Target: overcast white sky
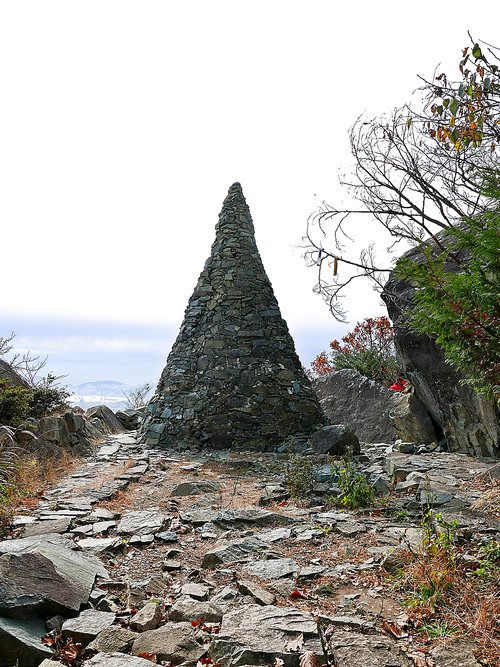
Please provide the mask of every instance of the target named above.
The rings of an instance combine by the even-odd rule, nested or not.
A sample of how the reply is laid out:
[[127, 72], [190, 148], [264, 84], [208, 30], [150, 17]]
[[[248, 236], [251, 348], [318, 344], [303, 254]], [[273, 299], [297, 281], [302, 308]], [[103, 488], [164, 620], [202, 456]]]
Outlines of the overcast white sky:
[[[15, 331], [17, 348], [49, 355], [47, 370], [67, 374], [69, 384], [108, 379], [133, 384], [157, 381], [182, 320], [183, 313], [212, 244], [217, 217], [230, 184], [240, 180], [255, 223], [257, 245], [304, 365], [348, 328], [337, 324], [320, 298], [312, 293], [315, 271], [306, 267], [299, 248], [307, 217], [315, 208], [315, 198], [338, 204], [344, 195], [337, 185], [337, 172], [351, 163], [346, 132], [361, 113], [373, 117], [407, 101], [418, 84], [417, 74], [430, 77], [438, 63], [454, 75], [469, 29], [474, 37], [498, 44], [499, 4], [485, 0], [480, 11], [467, 12], [457, 4], [444, 7], [426, 0], [418, 3], [360, 1], [356, 2], [257, 0], [127, 1], [21, 0], [0, 3], [0, 104], [1, 252], [0, 337]], [[369, 285], [349, 296], [351, 322], [384, 312]]]

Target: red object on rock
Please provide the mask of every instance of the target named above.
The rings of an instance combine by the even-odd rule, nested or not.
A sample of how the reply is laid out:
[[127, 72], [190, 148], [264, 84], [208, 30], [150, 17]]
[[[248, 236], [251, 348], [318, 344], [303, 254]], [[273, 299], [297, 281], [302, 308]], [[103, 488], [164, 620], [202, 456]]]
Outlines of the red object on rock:
[[397, 378], [396, 382], [391, 386], [390, 387], [391, 390], [398, 391], [404, 391], [407, 385], [407, 382], [403, 381], [401, 378]]

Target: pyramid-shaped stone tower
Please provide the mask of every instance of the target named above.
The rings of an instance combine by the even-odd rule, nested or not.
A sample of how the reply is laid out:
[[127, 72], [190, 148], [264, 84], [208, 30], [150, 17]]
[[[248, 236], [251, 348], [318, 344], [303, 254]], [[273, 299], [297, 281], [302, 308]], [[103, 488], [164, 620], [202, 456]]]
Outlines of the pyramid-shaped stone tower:
[[266, 274], [255, 242], [253, 222], [239, 182], [230, 187], [221, 211], [211, 252], [188, 304], [180, 331], [168, 358], [153, 398], [148, 405], [141, 429], [147, 444], [170, 444], [181, 441], [192, 442], [215, 448], [229, 448], [235, 446], [265, 446], [270, 448], [287, 436], [295, 434], [308, 434], [325, 420], [316, 396], [303, 370], [286, 323], [282, 318], [271, 284]]

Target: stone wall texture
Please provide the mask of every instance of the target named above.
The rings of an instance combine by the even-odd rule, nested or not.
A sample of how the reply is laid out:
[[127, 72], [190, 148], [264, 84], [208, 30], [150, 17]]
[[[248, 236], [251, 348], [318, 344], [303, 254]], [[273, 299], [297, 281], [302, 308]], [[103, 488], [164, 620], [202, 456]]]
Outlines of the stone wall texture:
[[239, 182], [230, 187], [221, 211], [211, 252], [188, 304], [180, 331], [171, 351], [154, 395], [147, 408], [141, 431], [147, 444], [170, 444], [180, 440], [192, 441], [214, 448], [241, 446], [270, 447], [289, 435], [311, 433], [316, 426], [325, 423], [321, 407], [302, 368], [286, 323], [283, 319], [256, 245], [252, 219]]

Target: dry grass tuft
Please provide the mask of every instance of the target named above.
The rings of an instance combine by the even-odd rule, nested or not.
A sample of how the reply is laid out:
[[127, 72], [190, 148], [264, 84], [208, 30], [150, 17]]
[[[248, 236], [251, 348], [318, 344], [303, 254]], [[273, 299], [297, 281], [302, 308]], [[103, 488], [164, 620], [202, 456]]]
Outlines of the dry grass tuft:
[[42, 450], [36, 451], [28, 451], [24, 448], [12, 447], [14, 465], [9, 471], [4, 484], [0, 484], [0, 536], [7, 534], [12, 516], [21, 506], [25, 506], [42, 495], [44, 489], [55, 482], [60, 478], [71, 473], [75, 467], [81, 464], [81, 457], [67, 450], [58, 451], [56, 455]]
[[407, 553], [407, 563], [392, 580], [393, 587], [403, 594], [403, 602], [413, 626], [422, 632], [428, 643], [458, 635], [472, 638], [489, 656], [487, 664], [498, 665], [500, 652], [500, 569], [493, 560], [488, 560], [487, 551], [477, 551], [478, 560], [472, 563], [463, 558], [464, 549], [455, 545], [451, 532], [439, 538], [431, 534], [429, 529], [422, 551], [418, 553]]
[[500, 511], [500, 481], [494, 480], [491, 484], [491, 488], [483, 493], [483, 495], [476, 502], [471, 505], [471, 510], [478, 510], [495, 513]]

